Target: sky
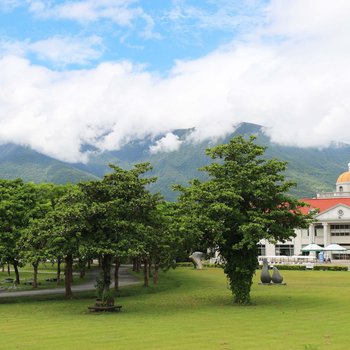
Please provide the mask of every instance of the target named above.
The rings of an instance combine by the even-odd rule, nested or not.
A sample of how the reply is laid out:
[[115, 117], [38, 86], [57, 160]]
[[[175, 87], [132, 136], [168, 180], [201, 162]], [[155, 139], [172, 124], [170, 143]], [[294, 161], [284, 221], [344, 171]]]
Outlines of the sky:
[[84, 145], [91, 145], [100, 151], [118, 149], [131, 140], [162, 134], [166, 135], [149, 149], [151, 153], [177, 150], [181, 143], [171, 131], [183, 128], [196, 128], [192, 141], [217, 138], [233, 131], [234, 126], [242, 122], [261, 124], [274, 142], [302, 147], [325, 147], [334, 142], [350, 143], [350, 20], [350, 0], [211, 0], [0, 0], [0, 143], [11, 142], [28, 146], [44, 154], [68, 162], [87, 162], [89, 154]]

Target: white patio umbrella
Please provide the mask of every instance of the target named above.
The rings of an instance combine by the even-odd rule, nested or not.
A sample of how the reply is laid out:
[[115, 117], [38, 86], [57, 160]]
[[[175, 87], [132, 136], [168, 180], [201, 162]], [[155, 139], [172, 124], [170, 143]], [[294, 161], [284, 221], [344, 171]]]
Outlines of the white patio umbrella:
[[336, 253], [344, 252], [348, 249], [344, 247], [343, 247], [338, 244], [331, 244], [327, 246], [324, 249], [325, 251], [336, 252], [334, 253], [338, 252]]
[[327, 246], [323, 249], [326, 251], [344, 251], [348, 249], [344, 247], [343, 247], [338, 244], [331, 244]]
[[305, 252], [318, 251], [323, 251], [324, 249], [324, 248], [314, 243], [310, 243], [312, 244], [309, 244], [301, 249], [301, 251]]

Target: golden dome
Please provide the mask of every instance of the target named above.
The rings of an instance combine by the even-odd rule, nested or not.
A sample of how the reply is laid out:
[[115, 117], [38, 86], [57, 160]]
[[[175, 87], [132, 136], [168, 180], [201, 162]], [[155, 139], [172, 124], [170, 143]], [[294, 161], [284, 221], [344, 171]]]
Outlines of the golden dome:
[[337, 181], [337, 184], [340, 183], [350, 182], [350, 171], [345, 172], [343, 173], [338, 177]]
[[338, 178], [336, 184], [343, 183], [350, 183], [350, 163], [348, 163], [348, 169], [349, 169], [348, 171], [341, 174]]

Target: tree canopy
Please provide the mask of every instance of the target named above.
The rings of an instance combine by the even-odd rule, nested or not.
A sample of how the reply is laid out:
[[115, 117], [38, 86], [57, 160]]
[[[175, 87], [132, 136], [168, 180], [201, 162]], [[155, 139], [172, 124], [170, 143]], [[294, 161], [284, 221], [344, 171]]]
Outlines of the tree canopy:
[[238, 135], [227, 144], [207, 150], [207, 154], [213, 159], [213, 163], [200, 170], [207, 171], [210, 180], [203, 182], [194, 179], [188, 187], [178, 186], [174, 188], [181, 191], [178, 204], [179, 218], [178, 225], [179, 231], [187, 231], [190, 237], [194, 237], [196, 241], [200, 240], [205, 247], [217, 247], [225, 263], [225, 272], [229, 280], [235, 303], [246, 304], [250, 302], [250, 290], [253, 276], [257, 267], [257, 245], [262, 238], [272, 241], [284, 241], [294, 235], [294, 228], [307, 225], [307, 217], [303, 215], [299, 209], [304, 204], [287, 195], [287, 191], [295, 184], [285, 179], [283, 172], [286, 168], [286, 163], [273, 159], [262, 158], [266, 149], [254, 143], [254, 136], [247, 140]]

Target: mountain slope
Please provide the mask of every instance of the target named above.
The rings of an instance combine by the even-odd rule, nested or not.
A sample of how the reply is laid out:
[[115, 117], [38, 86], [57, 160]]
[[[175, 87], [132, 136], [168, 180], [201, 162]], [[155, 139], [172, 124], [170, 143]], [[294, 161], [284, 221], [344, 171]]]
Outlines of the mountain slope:
[[[152, 174], [158, 177], [158, 181], [152, 186], [152, 190], [159, 191], [168, 199], [174, 199], [177, 195], [172, 191], [171, 186], [176, 183], [185, 184], [192, 178], [204, 179], [206, 174], [197, 170], [212, 160], [205, 155], [205, 150], [209, 147], [228, 142], [229, 139], [239, 134], [246, 136], [253, 135], [257, 137], [257, 143], [267, 147], [266, 156], [270, 158], [275, 158], [288, 162], [286, 177], [296, 182], [298, 187], [291, 189], [291, 194], [300, 197], [313, 197], [317, 192], [333, 190], [338, 175], [347, 170], [347, 164], [350, 160], [350, 145], [332, 146], [325, 149], [289, 147], [273, 143], [264, 133], [262, 126], [248, 123], [241, 123], [233, 133], [215, 141], [206, 141], [198, 143], [194, 143], [187, 141], [183, 142], [177, 151], [167, 152], [160, 152], [156, 154], [151, 154], [146, 150], [152, 144], [152, 140], [135, 141], [120, 151], [106, 152], [101, 156], [123, 167], [130, 167], [132, 163], [150, 161], [154, 169]], [[189, 131], [180, 130], [175, 132], [183, 140]], [[93, 160], [86, 167], [87, 172], [94, 163]], [[128, 156], [127, 148], [132, 156]], [[132, 158], [132, 162], [127, 161]]]
[[150, 162], [154, 168], [151, 174], [157, 177], [158, 181], [151, 186], [151, 190], [161, 192], [167, 199], [171, 200], [175, 199], [177, 194], [172, 191], [172, 184], [186, 184], [190, 179], [197, 178], [204, 179], [206, 174], [197, 170], [212, 161], [205, 154], [205, 150], [210, 147], [227, 142], [230, 138], [238, 134], [257, 136], [257, 143], [267, 147], [266, 153], [267, 157], [280, 159], [288, 162], [286, 177], [296, 182], [298, 186], [290, 192], [297, 197], [311, 197], [321, 191], [332, 191], [339, 174], [347, 170], [347, 164], [350, 160], [350, 145], [333, 146], [324, 149], [289, 147], [273, 143], [264, 133], [262, 126], [248, 123], [243, 123], [236, 128], [232, 134], [215, 141], [204, 141], [197, 144], [185, 139], [194, 129], [172, 131], [183, 141], [178, 150], [170, 152], [160, 152], [153, 154], [148, 149], [165, 135], [159, 135], [154, 138], [150, 137], [140, 140], [134, 140], [120, 150], [93, 154], [87, 164], [68, 164], [43, 155], [28, 148], [12, 144], [0, 146], [0, 178], [15, 178], [20, 177], [27, 181], [39, 182], [72, 183], [100, 178], [110, 170], [107, 164], [112, 163], [124, 168], [131, 168], [133, 164], [141, 162]]
[[29, 148], [13, 144], [7, 144], [3, 145], [0, 145], [0, 178], [9, 179], [21, 178], [27, 182], [36, 182], [34, 183], [51, 182], [60, 184], [69, 183], [75, 183], [88, 180], [97, 179], [93, 174], [82, 171], [73, 166], [46, 156]]

